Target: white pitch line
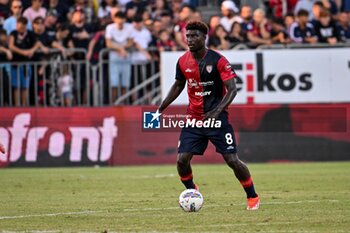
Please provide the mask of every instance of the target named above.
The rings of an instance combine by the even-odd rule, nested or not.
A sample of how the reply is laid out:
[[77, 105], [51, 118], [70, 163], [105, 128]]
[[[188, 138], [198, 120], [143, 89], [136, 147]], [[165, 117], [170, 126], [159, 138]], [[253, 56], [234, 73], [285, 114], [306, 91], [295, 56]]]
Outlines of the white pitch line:
[[[303, 201], [298, 201], [280, 202], [282, 201], [276, 202], [263, 202], [259, 204], [262, 205], [283, 205], [288, 204], [286, 205], [297, 204], [313, 203], [328, 202], [339, 202], [339, 200], [324, 200], [320, 201], [314, 200], [305, 200]], [[174, 210], [180, 208], [178, 207], [166, 207], [162, 208], [129, 208], [122, 210], [125, 211], [131, 211], [129, 212], [136, 211], [148, 211], [167, 210]], [[226, 206], [243, 206], [247, 204], [245, 203], [232, 203], [234, 204], [224, 205], [205, 205], [205, 208], [219, 207]]]
[[124, 178], [131, 179], [129, 178], [134, 179], [150, 179], [159, 178], [157, 179], [173, 177], [178, 176], [172, 173], [168, 174], [165, 174], [151, 175], [146, 175], [134, 176], [122, 177]]
[[[7, 216], [0, 216], [0, 220], [13, 219], [29, 218], [34, 217], [48, 217], [66, 215], [87, 215], [97, 213], [106, 212], [104, 211], [81, 211], [79, 212], [69, 212], [57, 213], [39, 214], [29, 215]], [[306, 200], [302, 201], [298, 201], [280, 202], [264, 202], [259, 205], [283, 205], [288, 204], [286, 205], [295, 204], [313, 203], [328, 202], [339, 202], [339, 200], [324, 200], [320, 201], [314, 200]], [[126, 212], [145, 211], [149, 211], [170, 210], [176, 210], [180, 208], [178, 207], [173, 206], [175, 207], [154, 208], [128, 208], [121, 210]], [[205, 205], [205, 208], [221, 207], [226, 206], [240, 206], [247, 205], [244, 203], [234, 203], [236, 204], [224, 205]]]
[[57, 230], [44, 230], [46, 231], [40, 230], [31, 230], [29, 231], [0, 231], [2, 233], [58, 233], [61, 231]]
[[102, 212], [104, 211], [81, 211], [79, 212], [71, 212], [55, 213], [41, 214], [27, 215], [9, 216], [0, 216], [0, 220], [11, 219], [32, 218], [30, 217], [49, 217], [53, 216], [70, 215], [85, 215], [97, 213]]

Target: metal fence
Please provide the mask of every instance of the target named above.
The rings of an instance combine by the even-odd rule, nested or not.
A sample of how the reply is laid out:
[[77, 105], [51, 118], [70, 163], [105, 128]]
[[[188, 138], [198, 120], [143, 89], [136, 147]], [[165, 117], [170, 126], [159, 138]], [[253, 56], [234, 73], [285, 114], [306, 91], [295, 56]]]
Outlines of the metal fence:
[[[68, 106], [95, 106], [118, 105], [136, 105], [159, 104], [161, 100], [161, 95], [159, 65], [159, 56], [158, 51], [154, 48], [150, 48], [149, 52], [153, 55], [153, 59], [144, 61], [138, 63], [128, 59], [121, 61], [114, 61], [109, 54], [113, 51], [108, 49], [104, 49], [99, 52], [98, 61], [92, 62], [85, 59], [86, 55], [86, 50], [82, 49], [69, 49], [66, 54], [73, 54], [70, 59], [64, 58], [58, 50], [50, 50], [49, 54], [38, 54], [36, 61], [24, 62], [8, 62], [0, 61], [0, 107], [8, 106], [12, 107], [19, 106], [43, 106], [47, 107]], [[304, 49], [319, 48], [350, 47], [350, 43], [341, 43], [336, 45], [320, 44], [293, 44], [283, 45], [279, 44], [266, 46], [266, 45], [259, 46], [255, 49], [291, 49], [300, 48]], [[125, 67], [129, 67], [130, 71], [128, 75], [129, 83], [124, 89], [121, 85], [113, 85], [112, 75], [117, 77], [117, 84], [121, 82], [122, 77], [118, 77], [118, 72]], [[247, 44], [236, 44], [231, 48], [235, 50], [250, 49]]]
[[[122, 61], [112, 61], [109, 55], [111, 51], [107, 49], [100, 51], [99, 58], [97, 63], [92, 63], [85, 59], [87, 51], [83, 49], [68, 49], [67, 54], [73, 54], [71, 58], [65, 58], [56, 50], [52, 50], [47, 54], [37, 54], [38, 59], [34, 61], [22, 62], [8, 62], [0, 61], [0, 106], [43, 106], [47, 107], [52, 106], [99, 106], [121, 104], [135, 105], [155, 103], [155, 100], [160, 98], [160, 91], [159, 62], [155, 59], [149, 60], [142, 63], [134, 63], [129, 59]], [[113, 86], [109, 77], [113, 75], [111, 67], [130, 67], [129, 79], [129, 84], [123, 89], [122, 85]], [[154, 52], [153, 48], [149, 52]], [[118, 94], [112, 96], [114, 92]]]

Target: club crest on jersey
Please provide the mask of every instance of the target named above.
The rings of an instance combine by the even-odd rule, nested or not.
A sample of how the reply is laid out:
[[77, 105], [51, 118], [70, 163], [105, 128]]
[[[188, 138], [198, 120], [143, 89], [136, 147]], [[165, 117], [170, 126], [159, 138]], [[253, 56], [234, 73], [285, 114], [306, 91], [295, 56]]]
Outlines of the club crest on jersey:
[[213, 66], [211, 65], [207, 65], [206, 68], [207, 72], [210, 73], [212, 72]]

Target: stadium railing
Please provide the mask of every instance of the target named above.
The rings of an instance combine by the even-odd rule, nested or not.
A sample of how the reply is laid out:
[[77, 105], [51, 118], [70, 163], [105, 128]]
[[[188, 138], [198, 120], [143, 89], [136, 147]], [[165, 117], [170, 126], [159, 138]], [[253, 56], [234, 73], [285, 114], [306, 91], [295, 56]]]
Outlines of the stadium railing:
[[[108, 54], [113, 51], [107, 48], [100, 51], [99, 56], [99, 61], [97, 69], [100, 77], [109, 77], [106, 79], [101, 79], [99, 88], [101, 95], [103, 92], [105, 96], [99, 95], [99, 104], [120, 105], [124, 104], [133, 105], [150, 104], [160, 97], [160, 85], [159, 62], [158, 50], [154, 47], [151, 47], [146, 50], [152, 55], [152, 59], [144, 60], [141, 62], [133, 62], [131, 59], [128, 64], [124, 60], [124, 65], [130, 65], [132, 70], [131, 69], [130, 85], [124, 94], [122, 91], [122, 87], [119, 85], [117, 89], [118, 94], [116, 99], [112, 99], [112, 86], [108, 84], [110, 80], [109, 73], [109, 66], [118, 65], [116, 62], [109, 59]], [[105, 94], [107, 90], [108, 95]]]
[[306, 49], [325, 48], [341, 48], [350, 47], [350, 43], [339, 43], [331, 45], [329, 44], [323, 43], [307, 44], [292, 43], [288, 44], [281, 44], [263, 45], [257, 46], [256, 50], [257, 49]]
[[[27, 106], [59, 106], [63, 101], [63, 96], [58, 92], [57, 83], [57, 79], [62, 75], [65, 65], [67, 68], [74, 77], [74, 93], [83, 92], [83, 90], [88, 90], [84, 94], [88, 100], [90, 96], [90, 92], [87, 87], [90, 73], [88, 71], [89, 65], [87, 60], [85, 60], [86, 54], [86, 49], [67, 49], [65, 54], [70, 54], [74, 59], [68, 59], [63, 56], [59, 50], [51, 49], [46, 54], [39, 52], [36, 53], [32, 59], [36, 61], [24, 62], [0, 62], [0, 106], [21, 106], [20, 101], [18, 101], [17, 105], [14, 102], [14, 92], [17, 91], [21, 100], [22, 90], [26, 90]], [[80, 106], [83, 102], [83, 95], [77, 93], [75, 102]], [[25, 88], [21, 87], [22, 82], [20, 77], [23, 76], [25, 81], [27, 84]]]
[[[142, 63], [130, 63], [132, 71], [130, 77], [132, 84], [124, 93], [118, 85], [118, 95], [116, 99], [112, 99], [112, 88], [110, 84], [109, 67], [117, 64], [109, 60], [109, 54], [112, 50], [104, 49], [99, 52], [99, 60], [93, 63], [85, 59], [87, 51], [84, 49], [67, 49], [66, 54], [71, 54], [71, 58], [67, 58], [61, 55], [60, 51], [51, 48], [48, 54], [38, 54], [40, 59], [36, 61], [26, 62], [4, 62], [0, 61], [0, 107], [7, 106], [12, 107], [24, 105], [19, 104], [15, 105], [13, 96], [15, 90], [21, 91], [21, 86], [12, 87], [13, 76], [16, 71], [17, 83], [20, 83], [19, 76], [20, 71], [14, 67], [25, 67], [25, 73], [32, 71], [30, 84], [27, 88], [26, 97], [29, 104], [25, 106], [42, 106], [46, 107], [65, 106], [63, 96], [60, 92], [57, 83], [58, 78], [62, 76], [64, 67], [68, 67], [69, 72], [74, 80], [73, 85], [73, 106], [94, 106], [117, 105], [135, 105], [158, 104], [161, 100], [161, 94], [159, 66], [159, 53], [157, 49], [153, 47], [148, 49], [149, 53], [152, 55], [152, 59]], [[284, 45], [280, 44], [266, 45], [257, 46], [258, 50], [271, 49], [301, 49], [324, 48], [335, 48], [350, 47], [350, 43], [340, 43], [335, 45], [323, 44], [290, 44]], [[231, 49], [238, 50], [244, 50], [251, 49], [248, 44], [235, 44]]]
[[[122, 87], [118, 86], [118, 95], [116, 100], [112, 100], [112, 88], [110, 84], [109, 73], [109, 66], [117, 65], [109, 60], [109, 49], [104, 49], [99, 52], [99, 58], [98, 62], [92, 63], [86, 59], [87, 50], [83, 49], [66, 49], [65, 54], [71, 54], [70, 58], [63, 57], [61, 52], [53, 48], [46, 54], [39, 52], [35, 54], [38, 59], [28, 62], [6, 62], [0, 61], [0, 106], [18, 107], [21, 106], [40, 106], [49, 107], [64, 106], [64, 102], [62, 93], [60, 93], [57, 81], [63, 74], [64, 67], [68, 67], [69, 73], [73, 79], [73, 106], [99, 106], [121, 104], [137, 105], [141, 104], [154, 103], [154, 99], [160, 99], [159, 59], [154, 59], [141, 63], [137, 63], [121, 64], [124, 65], [131, 65], [132, 70], [131, 85], [124, 94], [120, 91]], [[27, 90], [25, 94], [28, 104], [24, 105], [19, 102], [15, 105], [14, 96], [16, 89], [19, 94], [23, 89]], [[21, 87], [20, 77], [20, 73], [24, 73], [31, 78], [26, 81], [30, 82], [26, 88]], [[14, 88], [12, 84], [14, 77], [12, 76], [17, 76], [16, 81], [19, 85]], [[157, 51], [156, 48], [149, 48], [148, 51], [156, 55]], [[15, 67], [22, 67], [23, 71]]]

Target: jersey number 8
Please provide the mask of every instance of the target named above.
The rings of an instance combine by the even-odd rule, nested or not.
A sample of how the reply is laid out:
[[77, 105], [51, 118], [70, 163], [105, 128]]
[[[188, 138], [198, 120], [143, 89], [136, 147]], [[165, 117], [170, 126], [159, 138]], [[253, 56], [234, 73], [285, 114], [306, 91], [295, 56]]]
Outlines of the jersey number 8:
[[233, 138], [231, 133], [226, 133], [225, 135], [226, 143], [230, 145], [233, 143]]

